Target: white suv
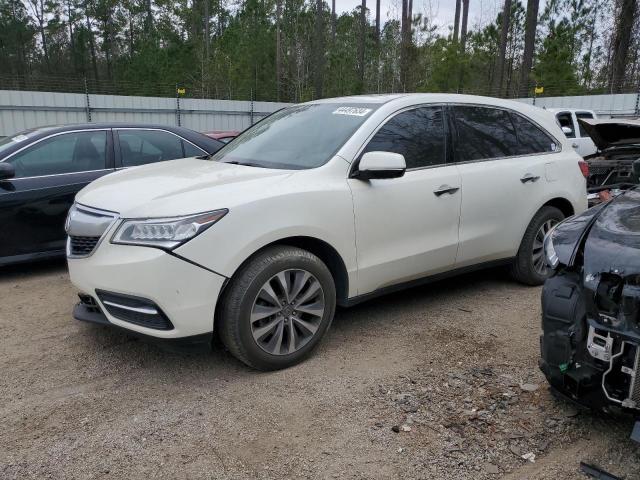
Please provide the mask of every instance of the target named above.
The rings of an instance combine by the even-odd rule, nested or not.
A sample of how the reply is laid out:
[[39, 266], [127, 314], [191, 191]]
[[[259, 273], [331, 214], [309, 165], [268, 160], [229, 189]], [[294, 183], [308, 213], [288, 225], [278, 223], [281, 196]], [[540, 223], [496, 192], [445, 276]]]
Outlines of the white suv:
[[543, 237], [556, 222], [587, 208], [585, 181], [578, 164], [579, 158], [549, 112], [522, 104], [490, 98], [441, 94], [409, 94], [328, 99], [285, 108], [256, 124], [210, 158], [192, 158], [139, 167], [102, 177], [80, 192], [67, 221], [70, 278], [82, 293], [73, 315], [78, 319], [111, 325], [160, 339], [210, 344], [214, 328], [232, 354], [258, 370], [283, 368], [299, 362], [318, 344], [332, 321], [336, 305], [347, 306], [391, 290], [488, 265], [509, 264], [516, 279], [531, 285], [542, 283], [548, 274], [543, 255]]

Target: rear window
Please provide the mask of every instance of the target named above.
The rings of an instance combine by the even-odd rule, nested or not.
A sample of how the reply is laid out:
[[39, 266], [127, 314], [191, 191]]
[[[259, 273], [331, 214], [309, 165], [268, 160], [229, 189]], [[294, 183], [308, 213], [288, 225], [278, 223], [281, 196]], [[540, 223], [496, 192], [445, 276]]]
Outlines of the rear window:
[[518, 137], [519, 141], [518, 155], [524, 155], [540, 153], [553, 152], [558, 150], [558, 144], [551, 136], [535, 124], [518, 113], [512, 112], [511, 115]]
[[516, 130], [507, 111], [502, 109], [476, 106], [454, 106], [453, 110], [459, 139], [456, 143], [456, 155], [457, 161], [469, 161], [513, 156], [519, 154], [520, 147]]

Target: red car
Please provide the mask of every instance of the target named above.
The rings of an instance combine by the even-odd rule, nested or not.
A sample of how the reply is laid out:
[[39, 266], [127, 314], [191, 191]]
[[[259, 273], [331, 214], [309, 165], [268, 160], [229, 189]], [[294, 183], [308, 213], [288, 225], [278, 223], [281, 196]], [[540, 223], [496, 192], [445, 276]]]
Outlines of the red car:
[[235, 130], [231, 130], [225, 131], [221, 130], [219, 131], [204, 132], [204, 134], [211, 138], [222, 142], [227, 143], [240, 134], [242, 132]]

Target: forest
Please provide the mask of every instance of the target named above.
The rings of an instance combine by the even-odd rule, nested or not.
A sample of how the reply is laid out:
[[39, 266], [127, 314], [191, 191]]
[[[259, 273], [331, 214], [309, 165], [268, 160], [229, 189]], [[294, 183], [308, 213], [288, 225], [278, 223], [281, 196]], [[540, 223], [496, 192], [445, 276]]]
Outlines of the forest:
[[480, 0], [440, 0], [455, 3], [455, 22], [447, 28], [438, 25], [428, 0], [419, 9], [413, 0], [398, 0], [395, 12], [381, 12], [380, 0], [355, 0], [352, 11], [336, 13], [335, 0], [309, 0], [0, 0], [0, 89], [24, 89], [142, 95], [174, 96], [178, 88], [186, 97], [298, 102], [318, 98], [351, 94], [397, 92], [460, 92], [506, 97], [534, 96], [537, 85], [539, 95], [638, 92], [640, 60], [640, 20], [638, 0], [500, 0], [500, 11], [492, 21], [477, 25], [469, 16], [469, 4]]

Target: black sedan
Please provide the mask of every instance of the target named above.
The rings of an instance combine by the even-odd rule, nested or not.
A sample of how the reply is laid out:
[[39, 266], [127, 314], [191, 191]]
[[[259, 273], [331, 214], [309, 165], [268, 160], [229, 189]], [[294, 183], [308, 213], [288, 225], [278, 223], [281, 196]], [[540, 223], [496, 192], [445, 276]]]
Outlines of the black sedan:
[[0, 265], [64, 255], [66, 235], [64, 229], [65, 218], [77, 192], [92, 181], [118, 169], [179, 158], [211, 154], [224, 146], [221, 142], [185, 128], [142, 124], [95, 124], [91, 123], [33, 129], [0, 140], [0, 253]]
[[640, 416], [640, 190], [634, 189], [559, 224], [545, 240], [545, 255], [554, 273], [545, 283], [542, 300], [542, 328], [540, 367], [555, 390], [575, 401], [597, 410], [611, 410], [617, 407]]

